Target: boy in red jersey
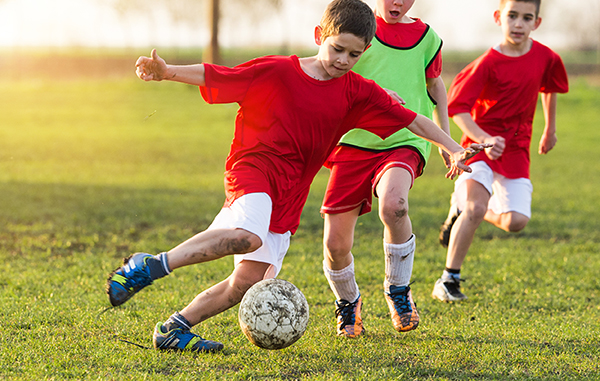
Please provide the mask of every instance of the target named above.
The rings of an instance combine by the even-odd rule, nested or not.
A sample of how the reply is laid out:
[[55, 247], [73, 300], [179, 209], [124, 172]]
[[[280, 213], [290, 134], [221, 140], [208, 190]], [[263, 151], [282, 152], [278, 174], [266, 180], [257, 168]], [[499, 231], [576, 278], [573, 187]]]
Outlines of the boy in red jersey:
[[541, 22], [539, 15], [540, 0], [501, 0], [499, 8], [494, 14], [495, 21], [501, 28], [504, 36], [503, 41], [470, 64], [456, 77], [449, 90], [449, 113], [463, 132], [462, 143], [465, 147], [473, 142], [492, 143], [492, 147], [469, 159], [474, 172], [461, 175], [456, 182], [449, 215], [440, 232], [440, 243], [448, 248], [445, 270], [433, 289], [432, 296], [445, 302], [465, 300], [466, 296], [460, 290], [460, 270], [477, 228], [484, 220], [508, 232], [518, 232], [526, 226], [531, 216], [531, 202], [532, 186], [529, 177], [532, 123], [539, 93], [541, 91], [545, 120], [545, 128], [539, 144], [538, 154], [547, 154], [556, 144], [556, 115], [557, 93], [566, 93], [568, 89], [568, 78], [561, 58], [547, 47], [529, 38], [529, 33], [538, 28]]
[[[416, 329], [419, 323], [419, 317], [409, 284], [412, 273], [416, 240], [408, 213], [408, 196], [415, 179], [421, 175], [431, 151], [431, 144], [404, 129], [383, 140], [364, 130], [352, 130], [344, 136], [327, 163], [332, 171], [321, 211], [324, 215], [324, 273], [336, 298], [337, 335], [353, 338], [363, 334], [361, 311], [362, 300], [355, 276], [352, 249], [355, 226], [359, 216], [370, 211], [373, 193], [379, 200], [379, 216], [384, 226], [383, 245], [385, 263], [384, 296], [388, 304], [394, 328], [401, 333]], [[377, 0], [375, 9], [377, 29], [375, 38], [353, 70], [366, 78], [373, 79], [382, 87], [395, 91], [406, 103], [406, 107], [429, 118], [436, 115], [437, 123], [444, 132], [450, 135], [447, 107], [446, 88], [441, 77], [442, 63], [441, 51], [442, 41], [432, 28], [420, 20], [407, 15], [416, 0]]]
[[204, 64], [179, 66], [169, 65], [153, 50], [150, 57], [140, 57], [136, 63], [138, 76], [145, 81], [170, 80], [199, 86], [203, 97], [209, 103], [238, 103], [240, 107], [236, 118], [234, 136], [226, 163], [225, 182], [226, 200], [224, 206], [209, 228], [168, 251], [154, 256], [143, 253], [135, 254], [109, 276], [107, 291], [112, 306], [121, 305], [140, 290], [177, 268], [235, 255], [235, 268], [228, 278], [204, 291], [182, 310], [173, 314], [167, 321], [156, 325], [153, 338], [155, 348], [167, 350], [218, 351], [224, 347], [221, 343], [204, 339], [190, 331], [191, 327], [236, 305], [251, 286], [264, 278], [277, 276], [289, 245], [290, 236], [296, 231], [311, 182], [342, 135], [356, 124], [384, 138], [404, 126], [437, 143], [451, 154], [454, 164], [447, 176], [452, 177], [469, 168], [462, 164], [468, 155], [481, 148], [465, 150], [436, 127], [431, 121], [404, 108], [377, 85], [350, 71], [370, 42], [375, 30], [375, 21], [371, 9], [360, 0], [335, 0], [327, 8], [319, 26], [315, 30], [315, 41], [319, 46], [318, 55], [306, 58], [270, 56], [256, 59], [233, 68]]

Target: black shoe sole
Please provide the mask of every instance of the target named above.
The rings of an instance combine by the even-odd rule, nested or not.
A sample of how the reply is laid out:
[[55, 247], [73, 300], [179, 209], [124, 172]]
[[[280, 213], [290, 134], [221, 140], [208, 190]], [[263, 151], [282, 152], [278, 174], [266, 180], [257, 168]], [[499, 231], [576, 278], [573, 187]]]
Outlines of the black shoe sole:
[[440, 229], [439, 241], [441, 246], [445, 248], [448, 248], [451, 231], [452, 228], [460, 214], [460, 212], [457, 213], [443, 223]]

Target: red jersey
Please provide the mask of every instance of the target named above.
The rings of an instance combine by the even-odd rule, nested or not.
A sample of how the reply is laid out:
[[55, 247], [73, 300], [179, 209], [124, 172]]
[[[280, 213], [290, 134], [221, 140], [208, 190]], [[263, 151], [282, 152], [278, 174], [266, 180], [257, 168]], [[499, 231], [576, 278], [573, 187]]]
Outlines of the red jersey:
[[302, 69], [297, 56], [286, 57], [271, 56], [256, 59], [232, 68], [205, 64], [205, 86], [200, 88], [203, 98], [209, 103], [238, 103], [240, 107], [236, 116], [234, 136], [226, 163], [225, 182], [226, 206], [244, 194], [262, 192], [269, 194], [273, 203], [270, 230], [276, 233], [295, 232], [313, 179], [342, 135], [360, 123], [361, 127], [384, 138], [411, 123], [416, 117], [415, 113], [399, 105], [386, 92], [373, 82], [351, 72], [341, 77], [325, 81], [319, 81], [308, 76]]
[[[459, 113], [470, 113], [477, 125], [492, 136], [501, 136], [506, 139], [506, 147], [501, 157], [491, 161], [483, 151], [466, 162], [485, 161], [492, 170], [508, 178], [529, 178], [530, 158], [530, 147], [532, 132], [532, 125], [539, 92], [550, 93], [566, 93], [568, 89], [567, 73], [559, 55], [540, 43], [533, 41], [530, 52], [518, 57], [510, 57], [491, 49], [471, 63], [457, 75], [450, 87], [448, 95], [448, 112], [451, 117]], [[464, 133], [460, 142], [465, 147], [474, 142]]]
[[[376, 34], [377, 38], [383, 43], [392, 47], [400, 49], [409, 49], [417, 45], [424, 36], [428, 28], [427, 24], [417, 18], [413, 18], [414, 23], [402, 23], [388, 24], [383, 18], [376, 16], [377, 27]], [[440, 76], [442, 71], [442, 56], [440, 50], [431, 63], [426, 69], [426, 78], [436, 78]]]

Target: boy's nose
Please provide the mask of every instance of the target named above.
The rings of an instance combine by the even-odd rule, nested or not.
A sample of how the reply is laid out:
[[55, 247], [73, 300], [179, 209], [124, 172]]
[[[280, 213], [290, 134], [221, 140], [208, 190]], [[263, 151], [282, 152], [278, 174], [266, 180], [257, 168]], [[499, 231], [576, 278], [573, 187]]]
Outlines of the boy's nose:
[[524, 20], [520, 17], [518, 17], [518, 19], [517, 17], [514, 25], [517, 27], [522, 27], [524, 23]]
[[345, 55], [340, 55], [338, 58], [338, 62], [344, 65], [346, 65], [348, 62], [348, 57]]

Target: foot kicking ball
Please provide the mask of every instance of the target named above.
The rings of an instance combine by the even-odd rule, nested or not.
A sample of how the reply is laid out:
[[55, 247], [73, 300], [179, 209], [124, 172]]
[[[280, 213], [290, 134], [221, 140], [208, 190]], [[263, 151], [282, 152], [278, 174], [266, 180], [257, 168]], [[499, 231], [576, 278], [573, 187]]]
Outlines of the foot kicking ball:
[[261, 348], [268, 349], [281, 349], [289, 346], [296, 342], [305, 332], [309, 318], [309, 309], [307, 301], [301, 291], [290, 282], [280, 279], [266, 279], [257, 283], [248, 290], [241, 301], [238, 318], [242, 331], [251, 342]]

